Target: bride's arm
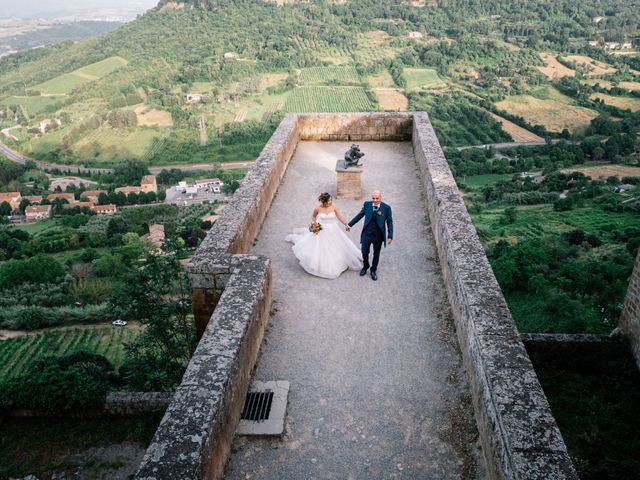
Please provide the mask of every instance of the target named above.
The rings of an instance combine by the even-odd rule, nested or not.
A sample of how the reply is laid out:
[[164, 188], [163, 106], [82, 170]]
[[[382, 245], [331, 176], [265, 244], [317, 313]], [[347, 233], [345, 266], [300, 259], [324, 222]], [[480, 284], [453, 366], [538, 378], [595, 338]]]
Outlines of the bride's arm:
[[316, 218], [319, 212], [318, 213], [318, 208], [315, 208], [312, 213], [311, 222], [312, 223], [316, 222]]
[[342, 215], [337, 207], [334, 207], [334, 211], [338, 219], [345, 227], [350, 228], [347, 222], [343, 216]]

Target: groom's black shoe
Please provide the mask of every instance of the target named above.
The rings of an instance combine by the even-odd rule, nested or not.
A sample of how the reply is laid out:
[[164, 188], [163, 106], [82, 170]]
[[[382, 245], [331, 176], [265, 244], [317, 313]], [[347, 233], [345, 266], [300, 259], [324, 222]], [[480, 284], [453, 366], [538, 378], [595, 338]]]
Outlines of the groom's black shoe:
[[376, 281], [377, 279], [377, 273], [375, 271], [371, 271], [370, 274], [372, 280]]
[[364, 276], [366, 273], [367, 272], [367, 268], [362, 268], [359, 273], [360, 276]]

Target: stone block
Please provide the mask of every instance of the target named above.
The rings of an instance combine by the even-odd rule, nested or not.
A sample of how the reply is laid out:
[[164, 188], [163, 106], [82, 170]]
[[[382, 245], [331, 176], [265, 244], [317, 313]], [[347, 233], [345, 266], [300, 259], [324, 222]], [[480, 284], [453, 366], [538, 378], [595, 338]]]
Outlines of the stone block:
[[335, 168], [337, 179], [336, 198], [341, 199], [349, 198], [350, 199], [358, 199], [362, 198], [362, 192], [361, 179], [363, 171], [363, 167], [352, 167], [346, 168], [344, 160], [338, 160]]

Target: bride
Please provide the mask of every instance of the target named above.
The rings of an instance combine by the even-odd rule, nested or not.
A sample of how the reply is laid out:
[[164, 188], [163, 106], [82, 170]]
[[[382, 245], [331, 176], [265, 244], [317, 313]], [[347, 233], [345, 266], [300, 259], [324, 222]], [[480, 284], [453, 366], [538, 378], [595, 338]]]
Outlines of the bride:
[[337, 222], [344, 224], [346, 232], [351, 229], [337, 207], [333, 205], [331, 195], [323, 192], [318, 199], [321, 204], [313, 210], [311, 227], [316, 223], [321, 226], [320, 231], [315, 232], [301, 228], [295, 229], [293, 234], [287, 235], [286, 240], [294, 243], [292, 249], [302, 268], [312, 275], [335, 280], [346, 269], [360, 270], [363, 265], [361, 252], [341, 229]]

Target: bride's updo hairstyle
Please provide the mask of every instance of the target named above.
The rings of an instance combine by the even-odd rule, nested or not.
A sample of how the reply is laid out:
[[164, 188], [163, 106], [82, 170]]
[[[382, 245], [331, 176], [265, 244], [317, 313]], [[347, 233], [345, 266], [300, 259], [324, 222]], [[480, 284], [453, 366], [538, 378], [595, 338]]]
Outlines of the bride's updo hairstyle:
[[318, 199], [324, 207], [326, 205], [331, 198], [331, 196], [329, 193], [325, 192], [319, 195]]

